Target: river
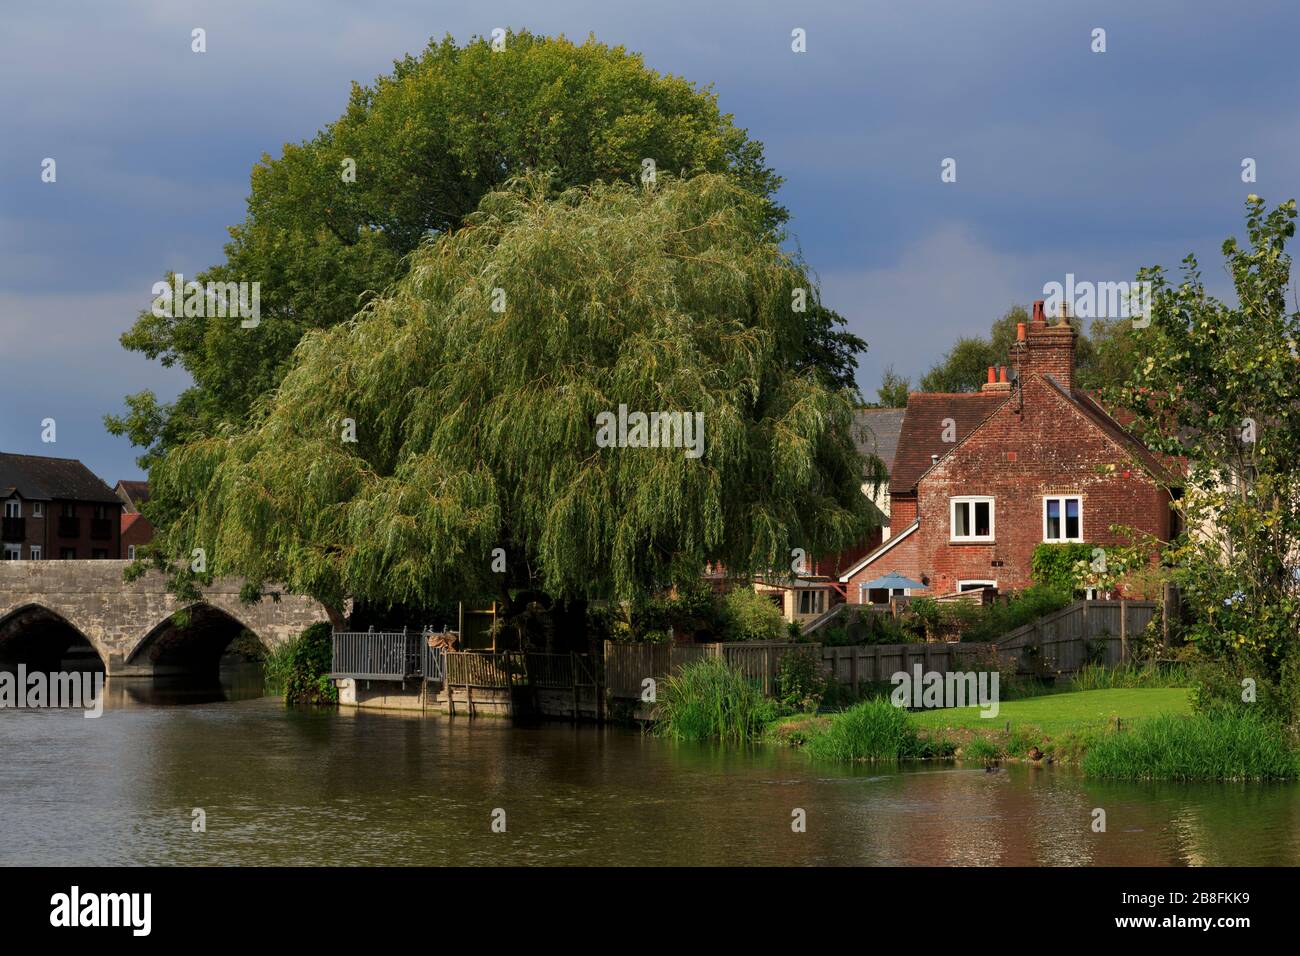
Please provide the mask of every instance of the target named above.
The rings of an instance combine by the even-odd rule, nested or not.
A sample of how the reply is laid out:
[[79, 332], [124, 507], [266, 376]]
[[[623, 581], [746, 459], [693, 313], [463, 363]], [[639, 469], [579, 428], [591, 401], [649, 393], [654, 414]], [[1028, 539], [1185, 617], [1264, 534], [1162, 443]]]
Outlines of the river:
[[[321, 710], [296, 711], [261, 693], [256, 673], [226, 671], [224, 688], [203, 693], [128, 681], [110, 682], [104, 716], [85, 720], [80, 712], [0, 710], [0, 864], [259, 864], [945, 865], [1300, 865], [1300, 785], [1118, 784], [1087, 781], [1066, 767], [1011, 766], [993, 773], [949, 763], [919, 763], [900, 768], [816, 764], [797, 751], [768, 746], [740, 749], [663, 741], [629, 728]], [[1092, 832], [1093, 808], [1106, 810], [1106, 833]], [[797, 808], [806, 814], [806, 833], [791, 829]], [[494, 811], [504, 811], [505, 832], [493, 832]], [[194, 832], [195, 809], [202, 810], [206, 832]]]

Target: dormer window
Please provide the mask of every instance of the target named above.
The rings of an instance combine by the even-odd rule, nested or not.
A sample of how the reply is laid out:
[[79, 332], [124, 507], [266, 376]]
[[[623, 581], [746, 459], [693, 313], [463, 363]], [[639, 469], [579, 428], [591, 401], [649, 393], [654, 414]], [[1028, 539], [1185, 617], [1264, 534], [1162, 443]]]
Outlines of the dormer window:
[[1044, 498], [1044, 542], [1082, 542], [1082, 501], [1080, 496], [1050, 496]]
[[954, 542], [990, 542], [994, 540], [994, 497], [959, 497], [950, 499], [950, 540]]

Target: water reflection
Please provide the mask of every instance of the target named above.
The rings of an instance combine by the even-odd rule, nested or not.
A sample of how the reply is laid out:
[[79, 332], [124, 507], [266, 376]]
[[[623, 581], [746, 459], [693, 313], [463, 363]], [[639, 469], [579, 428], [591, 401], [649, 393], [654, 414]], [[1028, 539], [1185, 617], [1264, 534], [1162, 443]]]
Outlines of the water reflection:
[[[219, 702], [197, 702], [217, 689], [184, 692], [113, 682], [106, 714], [96, 721], [68, 712], [0, 712], [0, 862], [63, 864], [535, 864], [1054, 865], [1295, 865], [1300, 862], [1300, 789], [1294, 785], [1124, 785], [1089, 782], [1066, 769], [1013, 766], [993, 774], [949, 764], [918, 764], [900, 768], [814, 764], [803, 753], [775, 747], [740, 749], [671, 743], [620, 728], [288, 709], [277, 699], [252, 697], [253, 677], [247, 673], [222, 681]], [[507, 833], [491, 832], [491, 813], [498, 807], [507, 813]], [[191, 832], [192, 809], [207, 811], [207, 833]], [[1107, 810], [1107, 832], [1092, 833], [1092, 809]], [[792, 811], [806, 811], [807, 832], [792, 831]]]

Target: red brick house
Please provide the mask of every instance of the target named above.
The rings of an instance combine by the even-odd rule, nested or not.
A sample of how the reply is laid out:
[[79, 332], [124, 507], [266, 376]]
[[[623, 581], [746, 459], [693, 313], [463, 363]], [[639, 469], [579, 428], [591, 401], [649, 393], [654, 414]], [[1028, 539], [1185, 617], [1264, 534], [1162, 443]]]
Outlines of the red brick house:
[[121, 554], [120, 529], [121, 502], [107, 486], [78, 460], [0, 453], [0, 504], [3, 508], [3, 519], [0, 525], [0, 560], [118, 559]]
[[138, 480], [119, 480], [113, 490], [124, 505], [121, 517], [121, 541], [122, 557], [132, 560], [136, 558], [136, 549], [152, 540], [154, 529], [146, 517], [140, 511], [140, 507], [149, 499], [148, 482]]
[[862, 585], [893, 571], [926, 585], [925, 595], [934, 596], [991, 585], [1006, 592], [1030, 585], [1032, 551], [1042, 542], [1078, 542], [1106, 546], [1128, 543], [1110, 527], [1125, 525], [1169, 540], [1173, 514], [1170, 496], [1160, 482], [1167, 479], [1167, 467], [1074, 382], [1076, 333], [1067, 319], [1047, 323], [1040, 300], [1029, 323], [1021, 325], [1009, 366], [989, 370], [989, 381], [979, 393], [910, 394], [890, 479], [890, 536], [838, 578], [850, 603], [888, 600], [889, 595], [871, 594]]

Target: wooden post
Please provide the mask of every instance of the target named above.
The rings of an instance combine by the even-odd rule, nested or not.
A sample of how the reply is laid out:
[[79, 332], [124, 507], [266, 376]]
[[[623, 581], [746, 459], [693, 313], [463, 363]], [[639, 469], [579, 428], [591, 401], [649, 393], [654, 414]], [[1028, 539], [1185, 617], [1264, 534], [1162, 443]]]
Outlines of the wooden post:
[[1127, 625], [1126, 619], [1127, 601], [1126, 599], [1121, 598], [1120, 605], [1120, 628], [1121, 650], [1121, 662], [1127, 662], [1128, 658]]
[[851, 683], [855, 700], [859, 694], [859, 648], [856, 646], [850, 648], [850, 661]]
[[573, 709], [573, 719], [576, 724], [578, 719], [579, 709], [578, 682], [578, 674], [577, 663], [575, 654], [572, 650], [570, 654]]

